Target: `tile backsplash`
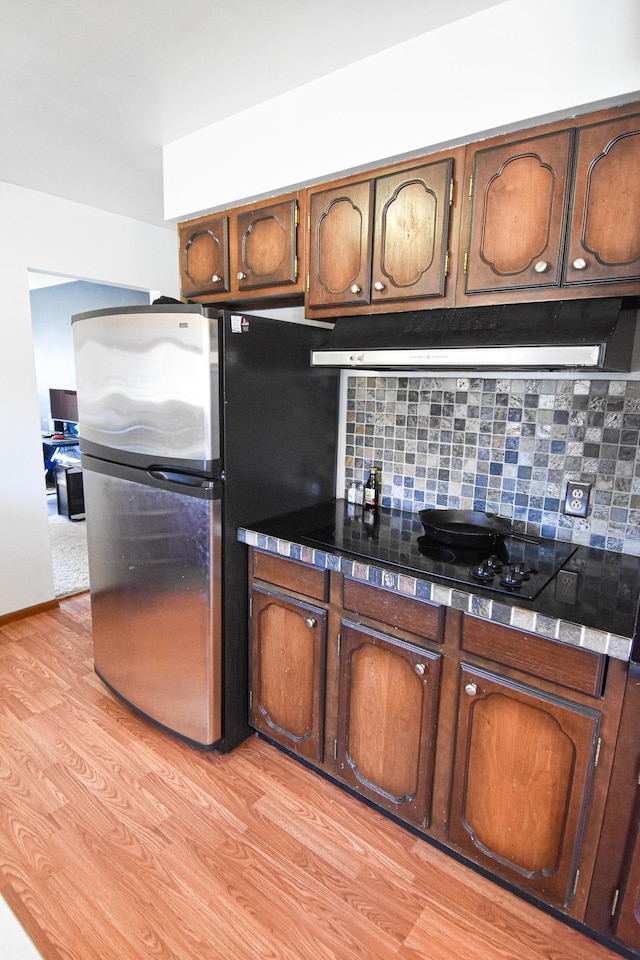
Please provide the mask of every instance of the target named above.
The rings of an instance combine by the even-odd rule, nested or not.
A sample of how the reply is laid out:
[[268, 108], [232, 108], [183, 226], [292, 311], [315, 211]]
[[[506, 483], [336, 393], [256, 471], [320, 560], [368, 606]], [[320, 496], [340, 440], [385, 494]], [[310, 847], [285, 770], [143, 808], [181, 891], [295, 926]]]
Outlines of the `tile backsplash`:
[[[362, 481], [371, 463], [382, 469], [382, 504], [414, 512], [429, 507], [483, 510], [513, 519], [516, 528], [531, 534], [639, 556], [640, 548], [640, 381], [606, 379], [521, 379], [501, 377], [365, 375], [347, 375], [345, 484]], [[587, 519], [566, 516], [562, 511], [568, 479], [592, 483]]]

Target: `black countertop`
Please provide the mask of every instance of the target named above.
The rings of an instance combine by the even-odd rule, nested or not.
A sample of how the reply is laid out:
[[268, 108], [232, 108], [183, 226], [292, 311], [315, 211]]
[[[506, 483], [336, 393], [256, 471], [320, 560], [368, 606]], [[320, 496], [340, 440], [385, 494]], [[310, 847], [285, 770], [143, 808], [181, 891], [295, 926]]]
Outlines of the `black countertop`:
[[[465, 608], [460, 599], [473, 599], [468, 611], [498, 621], [526, 627], [528, 612], [536, 632], [625, 659], [629, 656], [630, 643], [615, 643], [620, 638], [630, 641], [634, 636], [640, 593], [640, 558], [579, 546], [562, 565], [563, 576], [552, 579], [533, 600], [497, 592], [478, 585], [458, 585], [426, 568], [416, 542], [423, 530], [418, 514], [387, 508], [380, 508], [375, 529], [369, 535], [363, 526], [358, 509], [342, 500], [335, 500], [247, 525], [243, 528], [259, 536], [256, 545], [280, 553], [279, 540], [297, 544], [341, 561], [348, 561], [376, 566], [432, 584], [453, 589], [450, 605]], [[597, 637], [571, 631], [573, 626], [614, 636], [609, 638], [611, 649], [603, 649]], [[293, 557], [306, 559], [302, 551]]]

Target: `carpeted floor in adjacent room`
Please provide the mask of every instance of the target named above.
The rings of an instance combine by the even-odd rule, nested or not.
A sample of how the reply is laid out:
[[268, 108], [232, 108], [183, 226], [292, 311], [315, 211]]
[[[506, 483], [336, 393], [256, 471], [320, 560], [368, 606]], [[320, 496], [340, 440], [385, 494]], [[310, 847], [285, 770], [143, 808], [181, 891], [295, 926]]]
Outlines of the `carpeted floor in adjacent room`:
[[57, 514], [49, 514], [49, 529], [52, 552], [55, 597], [60, 598], [88, 590], [89, 586], [87, 551], [86, 524], [83, 520], [73, 521]]

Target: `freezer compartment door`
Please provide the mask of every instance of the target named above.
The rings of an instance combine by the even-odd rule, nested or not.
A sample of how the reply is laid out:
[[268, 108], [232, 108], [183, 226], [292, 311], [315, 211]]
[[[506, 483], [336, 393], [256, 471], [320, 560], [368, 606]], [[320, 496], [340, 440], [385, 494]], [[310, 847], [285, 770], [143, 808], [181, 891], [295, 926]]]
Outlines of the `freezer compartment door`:
[[208, 748], [222, 736], [221, 673], [221, 483], [212, 483], [191, 487], [150, 476], [141, 471], [108, 464], [94, 464], [87, 457], [83, 460], [95, 668], [100, 677], [134, 708], [184, 738]]
[[198, 307], [131, 308], [75, 315], [72, 323], [78, 400], [79, 429], [82, 451], [100, 457], [142, 467], [155, 463], [165, 465], [179, 464], [216, 473], [220, 468], [219, 371], [218, 314]]

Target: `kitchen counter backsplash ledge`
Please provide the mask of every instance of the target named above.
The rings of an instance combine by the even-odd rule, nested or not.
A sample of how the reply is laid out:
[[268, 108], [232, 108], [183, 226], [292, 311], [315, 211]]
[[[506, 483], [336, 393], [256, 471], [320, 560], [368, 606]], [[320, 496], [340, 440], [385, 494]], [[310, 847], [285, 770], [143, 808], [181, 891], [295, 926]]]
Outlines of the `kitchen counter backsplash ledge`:
[[[538, 609], [528, 609], [518, 606], [516, 600], [505, 602], [504, 598], [491, 597], [485, 592], [474, 593], [389, 568], [381, 564], [367, 562], [336, 553], [311, 547], [289, 539], [248, 527], [238, 529], [238, 540], [249, 546], [321, 568], [341, 573], [352, 578], [402, 594], [416, 597], [458, 609], [465, 613], [490, 621], [625, 661], [630, 659], [635, 615], [630, 613], [626, 620], [629, 628], [620, 634], [578, 622], [580, 607], [576, 608], [577, 619], [571, 620], [558, 616], [557, 610], [545, 609], [543, 603], [533, 602]], [[632, 576], [627, 588], [625, 601], [630, 611], [636, 611], [640, 592], [639, 578]], [[584, 556], [579, 549], [572, 560], [574, 567], [581, 570], [583, 576], [589, 576], [589, 554], [594, 555], [599, 551], [585, 551]]]

